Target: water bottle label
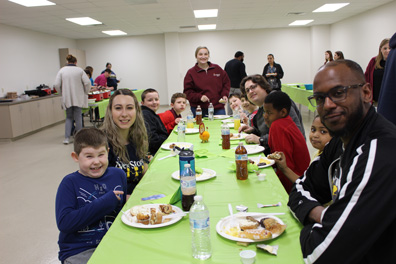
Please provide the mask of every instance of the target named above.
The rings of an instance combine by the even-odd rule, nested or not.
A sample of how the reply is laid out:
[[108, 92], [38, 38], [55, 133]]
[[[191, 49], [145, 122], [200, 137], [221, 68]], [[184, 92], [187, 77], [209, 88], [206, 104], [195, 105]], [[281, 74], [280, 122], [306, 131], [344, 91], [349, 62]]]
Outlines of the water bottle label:
[[230, 130], [228, 129], [222, 129], [221, 132], [222, 135], [230, 135]]
[[193, 116], [192, 115], [188, 115], [187, 118], [187, 120], [192, 120], [193, 118]]
[[210, 222], [209, 217], [205, 219], [191, 219], [190, 221], [190, 225], [195, 229], [205, 229], [209, 227], [210, 226]]
[[182, 133], [186, 131], [186, 127], [183, 125], [178, 125], [178, 132], [182, 132]]
[[235, 159], [240, 161], [244, 161], [246, 160], [247, 162], [248, 158], [248, 154], [235, 154]]

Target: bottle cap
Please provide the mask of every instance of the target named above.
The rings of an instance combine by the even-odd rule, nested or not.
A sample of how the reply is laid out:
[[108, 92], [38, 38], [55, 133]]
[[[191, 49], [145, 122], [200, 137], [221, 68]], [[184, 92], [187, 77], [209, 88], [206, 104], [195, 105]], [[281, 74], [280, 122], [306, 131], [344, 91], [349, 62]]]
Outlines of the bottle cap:
[[243, 142], [239, 142], [238, 144], [239, 146], [243, 146]]
[[185, 169], [186, 168], [190, 168], [192, 166], [189, 164], [184, 164]]
[[202, 196], [201, 195], [198, 195], [194, 196], [194, 201], [202, 201]]

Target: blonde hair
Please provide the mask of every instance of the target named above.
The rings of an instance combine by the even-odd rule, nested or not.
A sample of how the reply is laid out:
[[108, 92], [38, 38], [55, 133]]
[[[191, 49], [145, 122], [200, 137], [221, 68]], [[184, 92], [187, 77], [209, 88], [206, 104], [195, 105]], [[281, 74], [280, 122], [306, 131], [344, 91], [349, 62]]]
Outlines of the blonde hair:
[[115, 91], [113, 95], [111, 95], [107, 109], [102, 129], [104, 130], [107, 135], [108, 140], [112, 147], [115, 154], [120, 158], [122, 162], [129, 163], [129, 156], [126, 148], [124, 139], [119, 135], [119, 129], [114, 122], [112, 115], [112, 109], [114, 98], [119, 95], [124, 95], [132, 97], [134, 101], [136, 112], [136, 118], [134, 124], [130, 127], [127, 140], [134, 145], [136, 149], [136, 153], [139, 158], [144, 158], [148, 151], [148, 136], [140, 105], [134, 93], [127, 89], [121, 89]]
[[195, 54], [196, 59], [197, 57], [197, 55], [200, 49], [206, 49], [208, 51], [208, 55], [210, 55], [210, 53], [207, 47], [203, 46], [198, 46], [196, 49]]
[[383, 39], [380, 44], [379, 48], [379, 52], [375, 59], [375, 69], [383, 69], [383, 68], [380, 64], [380, 63], [383, 58], [383, 54], [382, 56], [381, 48], [387, 44], [388, 44], [390, 39], [388, 38], [384, 39]]

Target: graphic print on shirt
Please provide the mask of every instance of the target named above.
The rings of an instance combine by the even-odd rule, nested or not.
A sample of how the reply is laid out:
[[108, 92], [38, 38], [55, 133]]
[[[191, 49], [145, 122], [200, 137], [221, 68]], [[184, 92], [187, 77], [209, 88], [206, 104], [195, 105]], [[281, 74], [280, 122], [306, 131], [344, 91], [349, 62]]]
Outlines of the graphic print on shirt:
[[141, 159], [138, 161], [129, 161], [129, 163], [124, 163], [117, 157], [116, 165], [115, 167], [119, 168], [125, 171], [125, 172], [127, 176], [127, 181], [130, 182], [138, 182], [141, 178], [143, 176], [144, 166], [144, 161], [145, 160]]
[[[84, 241], [89, 244], [93, 244], [91, 237], [95, 237], [97, 233], [105, 233], [110, 227], [115, 219], [116, 213], [117, 212], [113, 211], [114, 215], [106, 215], [100, 220], [98, 224], [89, 225], [77, 232], [81, 234], [80, 241]], [[77, 198], [80, 208], [85, 206], [85, 204], [91, 203], [106, 193], [107, 193], [107, 185], [103, 183], [104, 184], [93, 184], [93, 193], [83, 188], [79, 188], [79, 192]], [[121, 185], [117, 185], [112, 191], [118, 190], [122, 190]], [[99, 239], [96, 239], [94, 244], [98, 245], [100, 241]]]

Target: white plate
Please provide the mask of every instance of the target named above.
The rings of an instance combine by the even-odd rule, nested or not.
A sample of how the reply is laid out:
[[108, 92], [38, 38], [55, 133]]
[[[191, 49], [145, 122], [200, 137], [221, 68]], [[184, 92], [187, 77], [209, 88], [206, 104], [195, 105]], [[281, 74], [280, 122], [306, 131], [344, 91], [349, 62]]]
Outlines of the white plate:
[[[199, 129], [197, 128], [186, 128], [186, 134], [194, 134], [199, 133]], [[176, 128], [175, 132], [178, 133], [177, 129]]]
[[[204, 181], [210, 179], [217, 176], [215, 171], [210, 169], [202, 168], [203, 172], [201, 175], [196, 177], [196, 181]], [[179, 170], [172, 173], [172, 178], [178, 180], [180, 180], [180, 174]]]
[[[246, 154], [254, 154], [259, 153], [264, 151], [264, 147], [263, 147], [259, 145], [244, 145], [244, 146], [246, 149], [248, 153]], [[236, 146], [232, 148], [235, 150], [238, 147]]]
[[[254, 240], [246, 238], [241, 238], [230, 235], [226, 233], [226, 230], [228, 230], [230, 226], [231, 222], [231, 216], [226, 216], [228, 217], [223, 218], [217, 223], [216, 228], [217, 233], [227, 239], [240, 242], [259, 242], [274, 239], [281, 235], [282, 234], [273, 234], [271, 238], [264, 239], [260, 240]], [[238, 214], [234, 214], [234, 218], [237, 223], [239, 219], [245, 219], [247, 215], [248, 216], [252, 216], [254, 218], [259, 221], [260, 219], [265, 218], [272, 218], [278, 221], [278, 223], [284, 225], [284, 222], [280, 219], [274, 216], [270, 216], [265, 214], [259, 213], [236, 213]], [[257, 229], [263, 229], [261, 226]]]
[[[133, 227], [147, 229], [158, 228], [171, 225], [181, 220], [182, 216], [174, 217], [176, 218], [171, 218], [171, 220], [167, 222], [155, 225], [145, 225], [141, 223], [137, 223], [136, 221], [136, 217], [133, 217], [130, 213], [131, 208], [124, 213], [121, 218], [122, 222], [125, 224]], [[155, 208], [159, 211], [159, 205], [161, 204], [148, 204], [144, 205], [138, 205], [133, 207], [133, 208], [137, 207], [141, 207], [148, 210], [149, 213], [150, 209], [151, 208]], [[182, 213], [183, 211], [179, 208], [175, 206], [172, 205], [172, 208], [175, 213]]]
[[161, 147], [162, 149], [167, 150], [173, 150], [170, 147], [170, 145], [174, 144], [180, 148], [185, 148], [185, 149], [189, 148], [194, 145], [192, 143], [184, 142], [172, 142], [164, 144]]
[[225, 119], [227, 120], [223, 120], [223, 122], [230, 123], [234, 123], [234, 119]]
[[214, 115], [214, 119], [219, 119], [217, 120], [225, 119], [231, 117], [228, 115]]
[[[275, 160], [264, 158], [266, 157], [262, 157], [267, 163], [267, 165], [262, 165], [257, 167], [259, 168], [263, 168], [272, 166], [275, 162]], [[259, 163], [259, 157], [251, 157], [248, 159], [252, 159], [250, 160], [254, 161], [255, 166], [256, 165]]]
[[248, 135], [245, 133], [236, 133], [233, 135], [237, 134], [240, 136], [236, 137], [230, 137], [230, 140], [237, 140], [246, 139], [244, 138]]
[[234, 128], [234, 123], [226, 123], [229, 128]]

